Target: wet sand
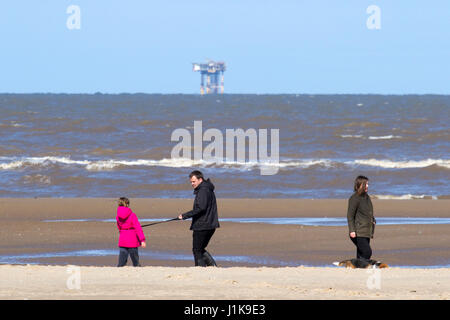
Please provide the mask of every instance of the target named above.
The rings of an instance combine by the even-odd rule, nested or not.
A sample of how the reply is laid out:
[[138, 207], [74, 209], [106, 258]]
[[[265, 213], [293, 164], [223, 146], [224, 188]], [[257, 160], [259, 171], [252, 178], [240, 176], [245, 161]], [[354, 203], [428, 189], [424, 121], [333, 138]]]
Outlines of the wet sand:
[[[0, 219], [3, 227], [0, 236], [0, 255], [11, 255], [48, 252], [59, 252], [79, 250], [117, 250], [118, 233], [115, 223], [97, 222], [42, 222], [46, 220], [95, 218], [100, 219], [115, 219], [116, 203], [114, 199], [50, 199], [46, 198], [30, 199], [5, 199], [0, 199]], [[221, 222], [221, 227], [217, 230], [208, 247], [209, 251], [216, 256], [245, 256], [267, 258], [269, 262], [261, 265], [244, 261], [221, 261], [220, 266], [283, 266], [269, 263], [274, 260], [283, 261], [285, 265], [326, 266], [335, 261], [351, 258], [355, 255], [355, 249], [347, 234], [347, 227], [328, 227], [250, 223]], [[397, 266], [430, 266], [450, 264], [450, 225], [388, 225], [376, 227], [375, 237], [372, 241], [373, 258]], [[218, 199], [220, 218], [241, 217], [345, 217], [347, 200], [241, 199]], [[147, 238], [147, 248], [140, 249], [142, 266], [192, 266], [192, 260], [153, 259], [145, 256], [145, 252], [163, 252], [191, 256], [192, 234], [189, 228], [191, 220], [171, 222], [143, 228]], [[450, 200], [378, 200], [374, 199], [375, 217], [450, 217]], [[131, 199], [131, 206], [140, 219], [149, 218], [171, 218], [191, 209], [193, 199]], [[86, 257], [57, 257], [39, 259], [41, 263], [61, 265], [72, 264], [90, 266], [116, 266], [117, 255]]]

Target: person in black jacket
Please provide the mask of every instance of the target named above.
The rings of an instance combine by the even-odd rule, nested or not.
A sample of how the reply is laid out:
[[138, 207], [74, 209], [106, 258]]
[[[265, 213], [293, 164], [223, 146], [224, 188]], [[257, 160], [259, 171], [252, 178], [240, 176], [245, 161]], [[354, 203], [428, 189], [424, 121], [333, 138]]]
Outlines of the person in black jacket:
[[178, 219], [183, 220], [192, 218], [191, 228], [189, 229], [193, 231], [193, 251], [195, 266], [216, 266], [215, 261], [206, 249], [207, 246], [216, 229], [220, 227], [218, 219], [218, 214], [215, 194], [214, 193], [215, 188], [210, 179], [204, 180], [203, 175], [200, 171], [192, 171], [189, 176], [191, 184], [194, 189], [195, 198], [192, 210], [178, 216]]
[[372, 254], [372, 250], [370, 246], [370, 239], [373, 238], [376, 221], [374, 217], [372, 203], [369, 195], [368, 194], [369, 179], [364, 176], [359, 176], [355, 179], [354, 188], [354, 194], [349, 198], [348, 205], [347, 216], [350, 238], [357, 248], [357, 259], [361, 259], [366, 261], [370, 260]]

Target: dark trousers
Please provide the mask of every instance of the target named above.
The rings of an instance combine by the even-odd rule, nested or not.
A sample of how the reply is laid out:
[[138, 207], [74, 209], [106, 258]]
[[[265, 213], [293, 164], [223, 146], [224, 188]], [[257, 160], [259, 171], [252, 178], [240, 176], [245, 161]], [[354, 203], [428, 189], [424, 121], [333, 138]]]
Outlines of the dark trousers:
[[195, 266], [206, 266], [206, 263], [203, 257], [204, 254], [206, 250], [205, 249], [207, 246], [211, 238], [215, 231], [215, 229], [210, 229], [212, 230], [204, 230], [198, 231], [194, 230], [193, 233], [193, 251]]
[[122, 267], [126, 265], [127, 263], [128, 257], [129, 255], [131, 259], [134, 267], [136, 267], [140, 266], [139, 261], [139, 259], [138, 248], [132, 248], [120, 247], [118, 266], [118, 267]]
[[350, 238], [357, 248], [357, 254], [356, 259], [361, 259], [370, 260], [370, 259], [372, 255], [372, 250], [370, 246], [370, 238], [364, 237], [356, 237], [354, 238]]

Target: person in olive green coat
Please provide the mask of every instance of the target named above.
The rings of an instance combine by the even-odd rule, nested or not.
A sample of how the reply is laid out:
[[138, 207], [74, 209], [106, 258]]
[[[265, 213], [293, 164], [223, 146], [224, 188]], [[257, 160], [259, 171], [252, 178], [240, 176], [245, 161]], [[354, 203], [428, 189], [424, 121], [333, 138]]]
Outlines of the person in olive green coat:
[[373, 208], [371, 200], [368, 194], [369, 179], [364, 176], [359, 176], [355, 179], [353, 195], [349, 198], [347, 216], [350, 238], [357, 248], [357, 259], [370, 260], [372, 254], [372, 250], [370, 246], [370, 241], [373, 237], [375, 228], [376, 221], [373, 214]]

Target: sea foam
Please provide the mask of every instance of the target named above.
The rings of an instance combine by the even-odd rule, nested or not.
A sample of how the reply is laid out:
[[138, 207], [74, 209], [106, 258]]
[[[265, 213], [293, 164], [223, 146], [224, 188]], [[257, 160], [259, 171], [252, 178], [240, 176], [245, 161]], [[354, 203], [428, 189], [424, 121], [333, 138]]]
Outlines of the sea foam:
[[186, 158], [176, 158], [172, 159], [168, 158], [158, 159], [123, 159], [75, 160], [68, 157], [45, 156], [43, 157], [0, 157], [0, 169], [5, 170], [12, 170], [24, 168], [30, 166], [45, 167], [51, 165], [78, 166], [84, 167], [87, 170], [93, 171], [112, 170], [121, 167], [133, 167], [137, 166], [160, 167], [182, 168], [197, 167], [211, 167], [233, 169], [252, 169], [264, 166], [292, 169], [294, 168], [305, 169], [315, 166], [321, 166], [325, 168], [340, 168], [344, 166], [352, 167], [357, 166], [366, 166], [390, 169], [400, 169], [423, 168], [435, 165], [443, 168], [450, 169], [450, 160], [442, 159], [408, 160], [368, 159], [345, 160], [335, 159], [283, 159], [277, 162], [273, 161], [235, 161], [227, 159], [194, 160]]

